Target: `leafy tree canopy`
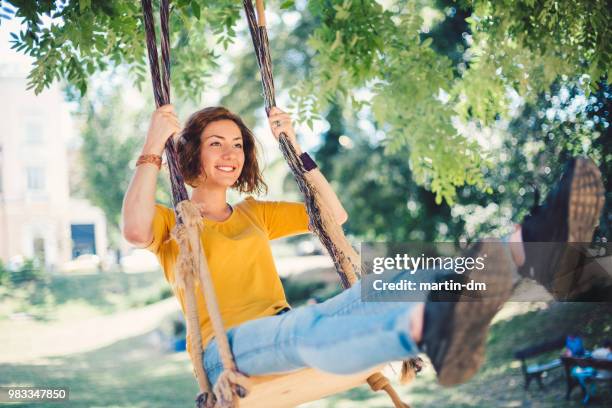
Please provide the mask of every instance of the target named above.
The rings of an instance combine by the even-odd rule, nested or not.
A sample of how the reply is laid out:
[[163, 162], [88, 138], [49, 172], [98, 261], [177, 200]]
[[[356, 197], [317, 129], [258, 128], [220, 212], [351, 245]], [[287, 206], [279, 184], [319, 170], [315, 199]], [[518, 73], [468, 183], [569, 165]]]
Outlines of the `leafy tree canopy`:
[[[607, 0], [462, 0], [449, 6], [443, 1], [409, 0], [322, 0], [298, 1], [289, 0], [268, 5], [269, 10], [283, 16], [297, 12], [313, 21], [315, 26], [304, 45], [310, 56], [308, 74], [290, 89], [295, 111], [302, 120], [311, 121], [333, 101], [348, 103], [355, 109], [370, 108], [378, 125], [386, 132], [385, 153], [408, 152], [412, 175], [418, 183], [428, 186], [436, 194], [436, 202], [455, 200], [457, 188], [468, 184], [489, 192], [482, 170], [491, 165], [484, 150], [475, 139], [458, 133], [452, 121], [455, 116], [463, 121], [476, 121], [486, 126], [507, 115], [511, 93], [532, 102], [561, 75], [582, 76], [581, 86], [587, 90], [609, 73], [611, 40]], [[143, 27], [139, 2], [134, 0], [99, 1], [83, 0], [3, 0], [1, 19], [15, 16], [24, 20], [24, 27], [13, 35], [13, 48], [35, 59], [30, 76], [30, 86], [39, 92], [54, 81], [64, 78], [84, 93], [89, 75], [114, 65], [127, 64], [138, 83], [147, 78]], [[176, 0], [172, 2], [171, 20], [173, 59], [173, 88], [184, 97], [199, 98], [221, 52], [237, 37], [237, 21], [241, 18], [241, 2], [233, 0]], [[441, 22], [458, 14], [467, 16], [463, 21], [468, 25], [456, 56], [437, 52], [442, 46], [426, 34]]]

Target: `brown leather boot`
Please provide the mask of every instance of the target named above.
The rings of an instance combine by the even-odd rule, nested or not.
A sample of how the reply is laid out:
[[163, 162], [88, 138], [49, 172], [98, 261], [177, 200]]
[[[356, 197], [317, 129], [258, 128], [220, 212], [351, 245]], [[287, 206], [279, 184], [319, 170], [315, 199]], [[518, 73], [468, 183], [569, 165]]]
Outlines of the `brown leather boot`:
[[476, 256], [486, 256], [485, 268], [481, 270], [474, 269], [464, 276], [446, 276], [442, 279], [461, 280], [464, 285], [472, 280], [486, 284], [486, 290], [475, 292], [465, 288], [455, 293], [449, 292], [431, 292], [425, 307], [425, 319], [423, 333], [423, 339], [418, 346], [427, 354], [436, 370], [440, 384], [450, 386], [465, 382], [475, 374], [484, 360], [485, 345], [490, 324], [494, 316], [511, 295], [513, 286], [512, 281], [515, 266], [507, 246], [498, 241], [487, 241], [477, 244]]

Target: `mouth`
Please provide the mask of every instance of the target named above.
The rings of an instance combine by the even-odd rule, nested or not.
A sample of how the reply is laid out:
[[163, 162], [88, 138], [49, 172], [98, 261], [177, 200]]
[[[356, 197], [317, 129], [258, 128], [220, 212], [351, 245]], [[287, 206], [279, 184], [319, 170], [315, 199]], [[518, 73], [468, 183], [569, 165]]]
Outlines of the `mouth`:
[[229, 173], [230, 173], [234, 172], [237, 168], [236, 166], [230, 165], [218, 165], [220, 166], [215, 166], [216, 169], [222, 172]]

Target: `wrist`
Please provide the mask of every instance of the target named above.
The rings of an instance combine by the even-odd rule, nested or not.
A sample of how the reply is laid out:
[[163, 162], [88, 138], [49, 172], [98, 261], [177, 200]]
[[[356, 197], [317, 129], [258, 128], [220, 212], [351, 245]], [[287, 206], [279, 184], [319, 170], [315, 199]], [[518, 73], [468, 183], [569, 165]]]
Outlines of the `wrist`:
[[136, 163], [136, 167], [141, 166], [139, 165], [150, 164], [156, 166], [159, 171], [161, 168], [162, 163], [162, 159], [161, 155], [153, 154], [143, 154], [141, 155], [140, 155]]

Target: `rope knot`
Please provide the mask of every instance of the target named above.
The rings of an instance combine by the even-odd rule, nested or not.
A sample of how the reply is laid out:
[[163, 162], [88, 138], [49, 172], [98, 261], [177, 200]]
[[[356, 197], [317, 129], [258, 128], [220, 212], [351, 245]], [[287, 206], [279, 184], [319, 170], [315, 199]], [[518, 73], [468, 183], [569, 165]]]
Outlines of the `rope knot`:
[[177, 223], [175, 227], [171, 232], [171, 236], [178, 244], [179, 250], [176, 262], [175, 286], [185, 290], [187, 275], [190, 274], [192, 279], [198, 282], [196, 258], [200, 256], [200, 252], [199, 248], [192, 248], [190, 241], [191, 236], [195, 235], [199, 237], [200, 226], [202, 222], [199, 211], [195, 205], [188, 200], [183, 200], [176, 207], [178, 215], [182, 220], [182, 224]]
[[177, 211], [183, 222], [185, 226], [190, 227], [200, 227], [202, 224], [202, 220], [199, 208], [194, 203], [189, 200], [184, 200], [179, 203], [176, 206]]

